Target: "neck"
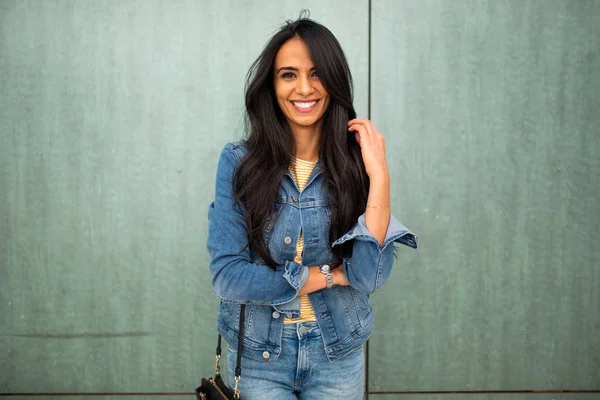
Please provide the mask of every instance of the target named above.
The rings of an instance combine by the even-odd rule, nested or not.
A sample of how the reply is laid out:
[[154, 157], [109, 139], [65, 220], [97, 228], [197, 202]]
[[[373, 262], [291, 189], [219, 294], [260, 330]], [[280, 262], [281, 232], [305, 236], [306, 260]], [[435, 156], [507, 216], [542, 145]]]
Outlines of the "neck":
[[316, 127], [295, 127], [293, 130], [295, 141], [296, 152], [295, 157], [302, 160], [309, 161], [317, 161], [319, 157], [321, 129], [320, 124]]

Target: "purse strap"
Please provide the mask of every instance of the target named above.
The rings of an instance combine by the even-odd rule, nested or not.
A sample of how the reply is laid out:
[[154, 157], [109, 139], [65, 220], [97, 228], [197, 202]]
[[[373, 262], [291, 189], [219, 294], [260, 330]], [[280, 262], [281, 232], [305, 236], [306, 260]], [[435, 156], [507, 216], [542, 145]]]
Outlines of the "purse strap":
[[[238, 387], [241, 376], [241, 362], [243, 346], [244, 323], [245, 317], [245, 304], [241, 304], [240, 311], [239, 322], [238, 337], [237, 356], [234, 380], [235, 380], [234, 395], [235, 400], [240, 398], [240, 392]], [[219, 363], [221, 356], [221, 340], [222, 338], [220, 334], [218, 334], [218, 342], [216, 350], [216, 354], [215, 375], [220, 375], [220, 370]]]

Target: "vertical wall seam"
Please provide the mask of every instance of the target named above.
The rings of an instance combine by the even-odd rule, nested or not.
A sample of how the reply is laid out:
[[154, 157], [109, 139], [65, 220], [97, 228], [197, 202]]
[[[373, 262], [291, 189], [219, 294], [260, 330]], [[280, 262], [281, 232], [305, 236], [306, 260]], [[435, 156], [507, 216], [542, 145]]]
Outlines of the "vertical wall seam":
[[[372, 48], [372, 42], [371, 38], [372, 34], [372, 20], [371, 22], [372, 14], [372, 0], [368, 0], [368, 90], [367, 99], [368, 103], [367, 114], [367, 118], [371, 120], [371, 70], [372, 64], [371, 60]], [[365, 400], [369, 400], [369, 344], [370, 340], [368, 340], [365, 345]]]
[[371, 22], [372, 14], [372, 0], [368, 0], [368, 59], [368, 115], [368, 119], [371, 119], [371, 72], [372, 62], [371, 58], [372, 52], [372, 31], [371, 33], [372, 25], [372, 20]]

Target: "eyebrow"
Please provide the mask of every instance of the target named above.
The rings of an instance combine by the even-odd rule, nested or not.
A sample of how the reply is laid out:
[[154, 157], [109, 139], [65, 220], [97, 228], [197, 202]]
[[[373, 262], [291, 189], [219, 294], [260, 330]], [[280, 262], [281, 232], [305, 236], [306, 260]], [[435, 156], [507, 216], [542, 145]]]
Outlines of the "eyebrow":
[[[277, 73], [282, 72], [280, 71], [286, 70], [290, 71], [299, 72], [299, 69], [295, 67], [287, 66], [286, 66], [279, 68], [277, 71]], [[309, 71], [312, 71], [316, 69], [314, 66], [310, 68]]]

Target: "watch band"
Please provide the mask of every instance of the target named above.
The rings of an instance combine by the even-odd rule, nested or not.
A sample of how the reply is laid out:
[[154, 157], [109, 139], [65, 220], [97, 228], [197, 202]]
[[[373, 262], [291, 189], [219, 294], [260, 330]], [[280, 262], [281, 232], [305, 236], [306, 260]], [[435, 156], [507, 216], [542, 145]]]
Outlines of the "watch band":
[[326, 288], [329, 289], [333, 287], [334, 286], [333, 281], [333, 277], [331, 273], [331, 268], [329, 265], [325, 264], [320, 267], [319, 271], [323, 274], [325, 275], [326, 284]]

